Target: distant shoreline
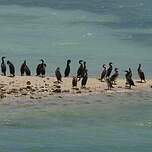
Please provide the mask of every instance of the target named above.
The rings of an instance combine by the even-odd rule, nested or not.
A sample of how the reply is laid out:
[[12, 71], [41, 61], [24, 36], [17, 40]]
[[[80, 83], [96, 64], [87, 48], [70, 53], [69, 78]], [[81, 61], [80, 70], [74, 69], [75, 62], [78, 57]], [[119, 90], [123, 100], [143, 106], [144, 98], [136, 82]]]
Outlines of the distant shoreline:
[[91, 94], [100, 94], [108, 92], [108, 93], [112, 93], [117, 92], [115, 93], [123, 92], [144, 91], [148, 90], [152, 90], [151, 86], [152, 84], [152, 80], [147, 80], [147, 82], [145, 83], [140, 83], [135, 80], [135, 84], [136, 86], [131, 89], [132, 90], [125, 88], [125, 84], [126, 80], [124, 79], [119, 79], [117, 80], [117, 84], [116, 86], [115, 84], [113, 89], [109, 91], [106, 90], [107, 86], [105, 82], [100, 81], [96, 78], [89, 78], [87, 83], [86, 88], [81, 88], [81, 81], [78, 82], [78, 86], [76, 88], [72, 88], [72, 79], [71, 77], [67, 78], [63, 78], [63, 82], [59, 84], [57, 83], [56, 82], [56, 78], [47, 76], [48, 77], [43, 78], [35, 76], [18, 76], [12, 77], [0, 76], [0, 98], [3, 99], [10, 99], [10, 100], [24, 97], [24, 98], [28, 99], [35, 100], [46, 98], [49, 98], [49, 96], [54, 96], [58, 95], [63, 96], [69, 95], [67, 96], [78, 96]]

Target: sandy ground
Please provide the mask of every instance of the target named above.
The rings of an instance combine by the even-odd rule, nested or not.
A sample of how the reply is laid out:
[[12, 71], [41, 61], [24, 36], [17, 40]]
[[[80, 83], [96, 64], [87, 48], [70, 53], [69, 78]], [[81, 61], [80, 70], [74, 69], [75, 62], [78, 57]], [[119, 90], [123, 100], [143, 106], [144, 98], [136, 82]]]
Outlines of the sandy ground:
[[72, 78], [63, 78], [63, 82], [59, 84], [55, 82], [57, 81], [55, 77], [47, 77], [43, 78], [34, 76], [20, 76], [10, 77], [0, 76], [0, 97], [1, 99], [5, 98], [9, 98], [11, 99], [21, 97], [25, 97], [28, 99], [40, 99], [54, 95], [72, 95], [70, 96], [77, 95], [90, 94], [108, 92], [124, 92], [137, 91], [148, 90], [152, 90], [151, 86], [152, 84], [152, 80], [147, 80], [147, 82], [145, 83], [140, 83], [135, 80], [134, 79], [135, 83], [136, 86], [131, 88], [131, 90], [126, 88], [125, 85], [125, 79], [118, 79], [117, 81], [117, 85], [114, 85], [114, 88], [111, 90], [107, 90], [107, 86], [105, 82], [100, 81], [96, 78], [89, 78], [87, 83], [86, 88], [81, 88], [81, 81], [78, 82], [78, 86], [77, 87], [73, 89], [72, 86]]

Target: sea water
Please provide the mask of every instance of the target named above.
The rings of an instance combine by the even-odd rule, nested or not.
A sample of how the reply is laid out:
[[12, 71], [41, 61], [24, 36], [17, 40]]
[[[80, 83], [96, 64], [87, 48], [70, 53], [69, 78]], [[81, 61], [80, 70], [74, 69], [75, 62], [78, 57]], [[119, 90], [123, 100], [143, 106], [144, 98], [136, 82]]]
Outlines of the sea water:
[[11, 60], [16, 67], [17, 74], [19, 74], [20, 64], [26, 59], [28, 64], [31, 69], [33, 74], [35, 74], [35, 70], [38, 63], [40, 63], [40, 59], [43, 58], [47, 64], [47, 75], [53, 75], [56, 67], [60, 67], [62, 72], [64, 71], [67, 58], [72, 60], [71, 66], [72, 74], [74, 75], [79, 65], [77, 61], [81, 59], [87, 61], [87, 65], [90, 75], [96, 75], [100, 73], [103, 63], [113, 62], [115, 67], [119, 67], [119, 68], [123, 77], [125, 69], [131, 67], [135, 72], [139, 63], [143, 64], [145, 71], [149, 77], [152, 73], [151, 66], [152, 47], [151, 42], [152, 38], [151, 33], [151, 16], [152, 12], [151, 5], [152, 1], [148, 0], [144, 1], [140, 0], [125, 1], [115, 0], [81, 0], [77, 1], [73, 0], [58, 0], [54, 1], [44, 0], [28, 0], [24, 1], [16, 0], [8, 1], [0, 0], [0, 56], [6, 56], [7, 60]]
[[[42, 0], [28, 0], [24, 1], [18, 0], [0, 0], [0, 56], [7, 56], [6, 60], [12, 61], [16, 68], [17, 74], [19, 74], [19, 69], [22, 62], [26, 59], [28, 64], [32, 71], [35, 75], [35, 69], [41, 58], [44, 59], [47, 65], [47, 75], [53, 75], [56, 67], [60, 67], [63, 73], [67, 59], [72, 59], [71, 68], [72, 75], [76, 73], [79, 58], [87, 61], [89, 75], [98, 76], [100, 72], [103, 63], [113, 62], [115, 67], [119, 67], [122, 78], [124, 75], [124, 71], [130, 66], [133, 70], [135, 75], [137, 74], [136, 70], [139, 63], [143, 65], [147, 77], [151, 78], [152, 71], [151, 67], [152, 47], [151, 43], [152, 37], [152, 4], [151, 0], [128, 0], [124, 1], [120, 0]], [[24, 101], [20, 101], [9, 104], [5, 103], [0, 105], [0, 151], [5, 152], [65, 152], [123, 152], [152, 152], [152, 113], [151, 109], [152, 107], [151, 92], [141, 92], [143, 93], [108, 94], [96, 96], [92, 96], [53, 98], [47, 101], [38, 101], [34, 102]]]
[[59, 98], [54, 96], [50, 100], [41, 102], [28, 102], [28, 101], [20, 103], [0, 104], [0, 146], [2, 152], [41, 152], [78, 152], [76, 151], [85, 152], [102, 152], [100, 151], [109, 152], [151, 152], [152, 148], [152, 110], [151, 92], [141, 92], [143, 93], [113, 94], [109, 94], [94, 96], [68, 97]]

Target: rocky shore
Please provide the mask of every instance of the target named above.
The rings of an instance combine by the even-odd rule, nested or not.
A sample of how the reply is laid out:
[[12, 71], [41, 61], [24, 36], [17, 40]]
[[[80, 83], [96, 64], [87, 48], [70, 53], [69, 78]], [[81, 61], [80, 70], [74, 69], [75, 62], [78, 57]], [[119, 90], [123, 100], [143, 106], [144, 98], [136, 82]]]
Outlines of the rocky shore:
[[7, 98], [14, 99], [12, 98], [24, 97], [28, 99], [41, 99], [54, 95], [62, 95], [60, 96], [69, 95], [79, 95], [99, 93], [108, 92], [127, 92], [134, 91], [151, 90], [151, 86], [152, 82], [151, 80], [149, 80], [145, 83], [140, 83], [136, 81], [135, 86], [130, 90], [125, 87], [125, 83], [126, 81], [122, 79], [118, 79], [117, 83], [112, 90], [107, 90], [107, 86], [105, 82], [101, 82], [96, 78], [89, 78], [87, 83], [86, 88], [81, 88], [80, 82], [78, 82], [78, 86], [76, 88], [72, 88], [72, 78], [63, 78], [63, 82], [59, 84], [59, 83], [56, 82], [56, 78], [54, 77], [47, 77], [43, 78], [34, 76], [22, 76], [8, 77], [0, 76], [0, 98], [2, 99]]

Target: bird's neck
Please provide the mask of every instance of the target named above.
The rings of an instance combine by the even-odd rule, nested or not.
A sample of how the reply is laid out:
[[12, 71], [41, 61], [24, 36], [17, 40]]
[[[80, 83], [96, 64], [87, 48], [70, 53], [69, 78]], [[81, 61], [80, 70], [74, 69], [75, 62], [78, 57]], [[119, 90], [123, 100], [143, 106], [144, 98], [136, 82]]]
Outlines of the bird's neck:
[[141, 68], [141, 66], [139, 64], [138, 70], [142, 69]]

